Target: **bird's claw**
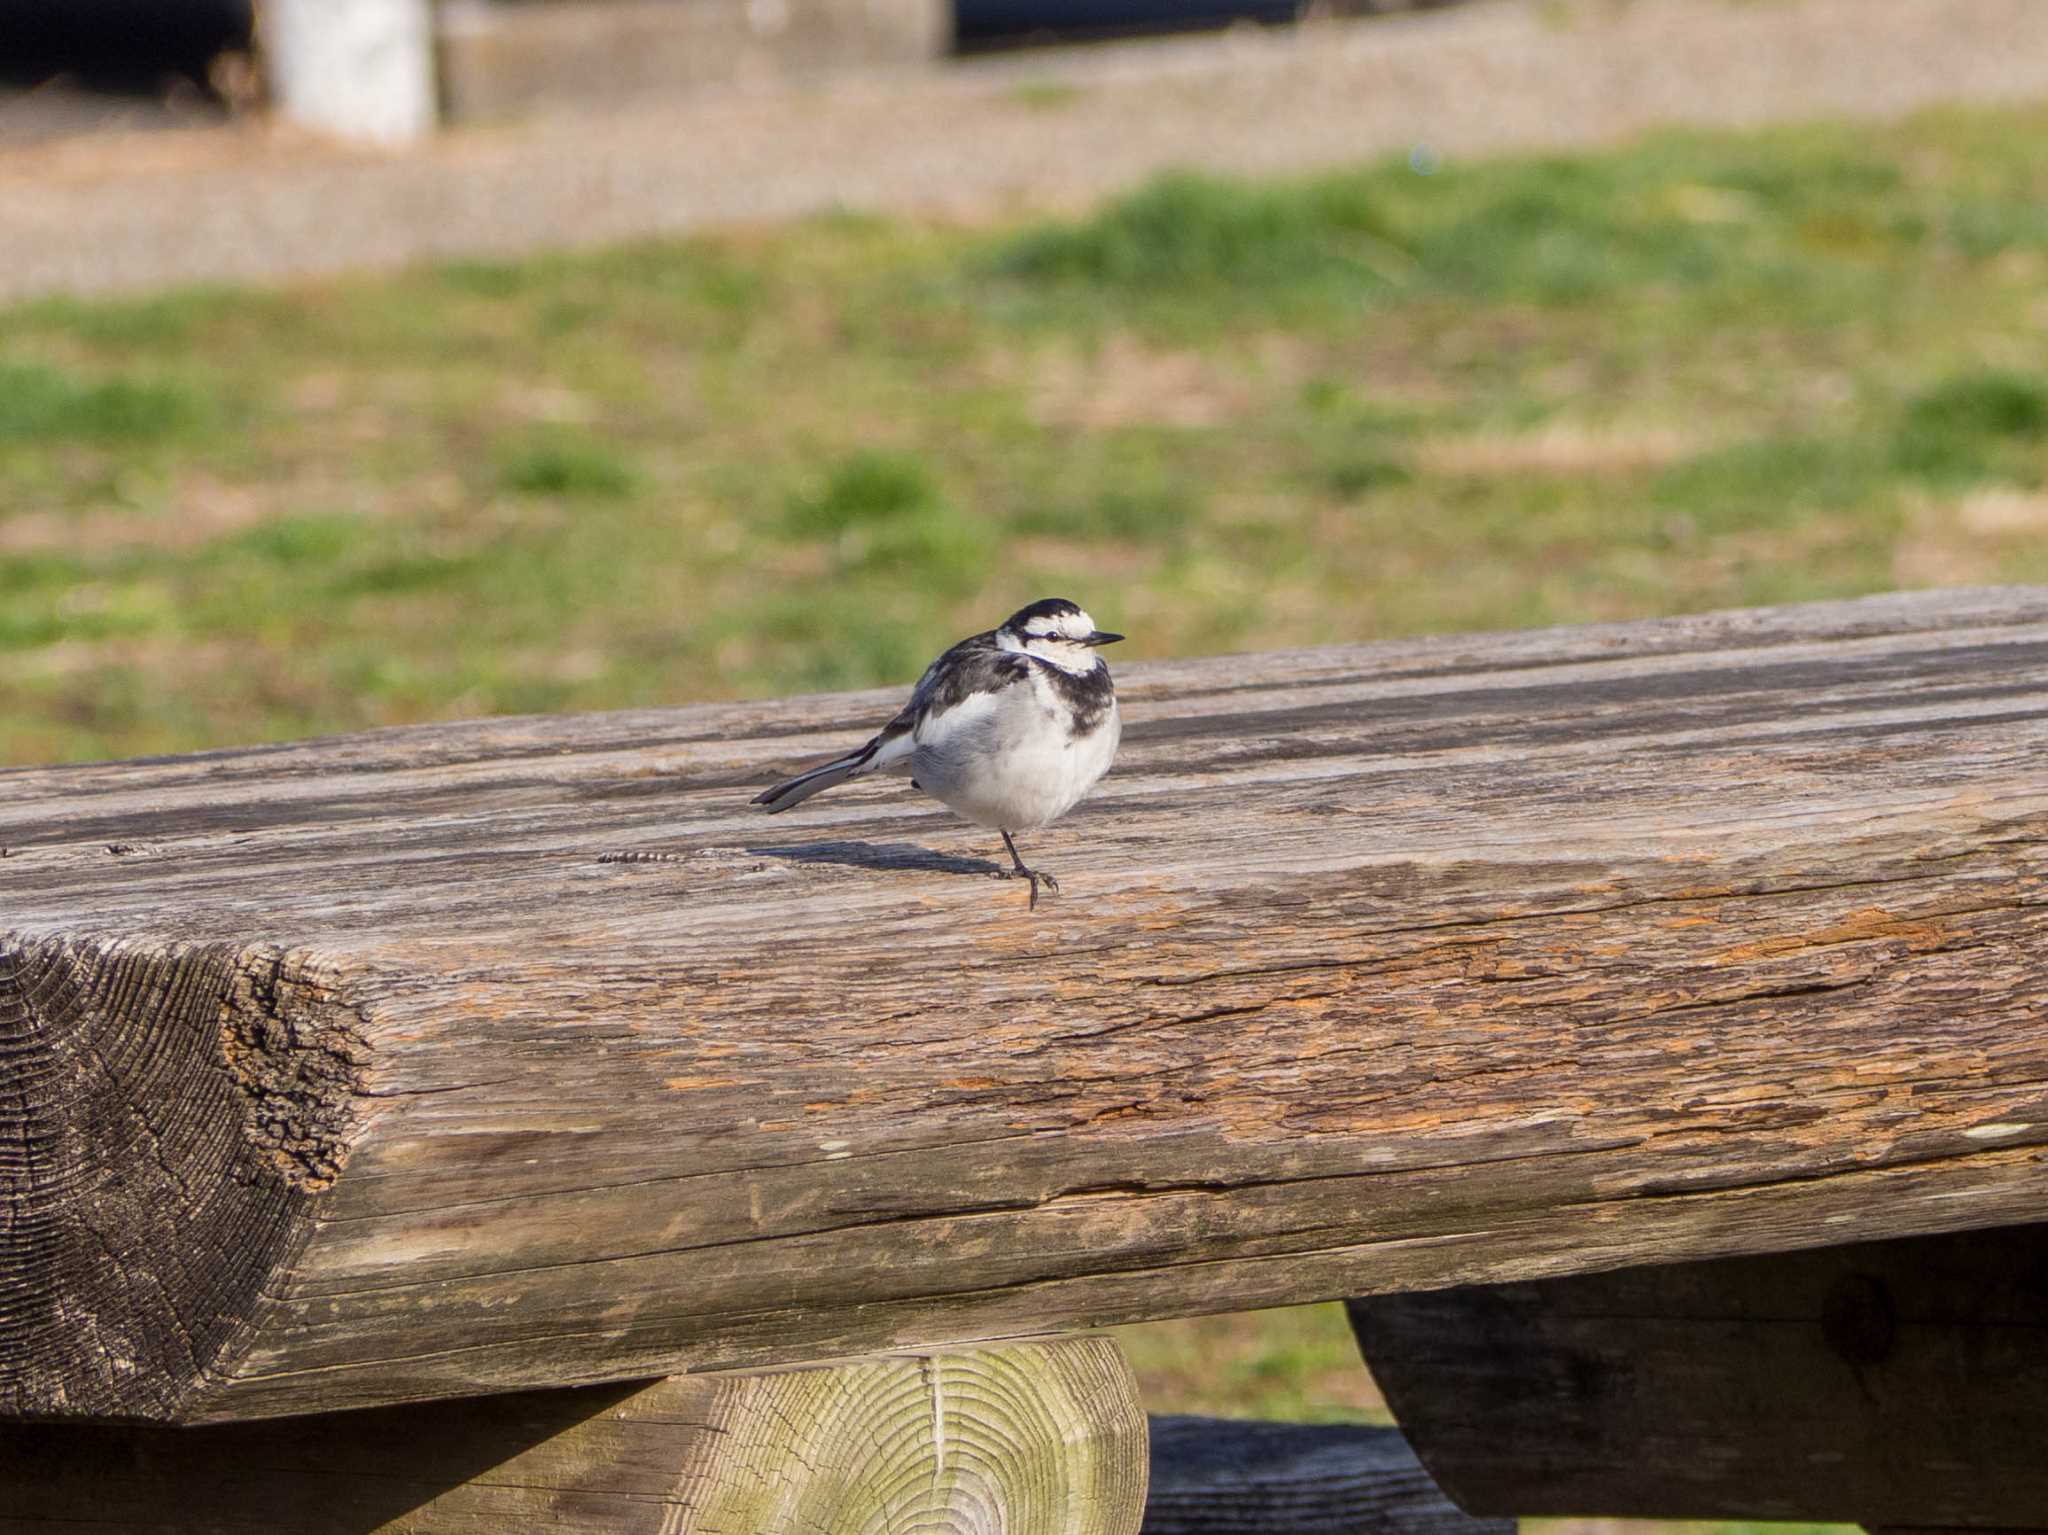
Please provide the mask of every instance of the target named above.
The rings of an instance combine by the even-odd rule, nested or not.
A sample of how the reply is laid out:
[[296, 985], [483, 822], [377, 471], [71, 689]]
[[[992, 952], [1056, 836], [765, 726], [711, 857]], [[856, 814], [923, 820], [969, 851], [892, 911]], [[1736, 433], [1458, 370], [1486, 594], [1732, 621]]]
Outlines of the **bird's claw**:
[[1054, 895], [1060, 894], [1060, 886], [1055, 877], [1046, 872], [1019, 867], [1020, 868], [993, 870], [990, 877], [1002, 880], [1025, 879], [1031, 882], [1027, 909], [1035, 909], [1041, 884]]

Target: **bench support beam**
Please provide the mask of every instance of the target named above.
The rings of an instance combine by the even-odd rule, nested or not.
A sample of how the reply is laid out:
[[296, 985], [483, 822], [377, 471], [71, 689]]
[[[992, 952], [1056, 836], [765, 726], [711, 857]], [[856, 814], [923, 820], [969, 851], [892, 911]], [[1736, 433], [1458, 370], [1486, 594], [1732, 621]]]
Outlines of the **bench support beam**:
[[2048, 1488], [2048, 1226], [2032, 1226], [1351, 1301], [1350, 1312], [1365, 1358], [1422, 1461], [1458, 1505], [1480, 1514], [1843, 1521], [1878, 1526], [2013, 1528], [2039, 1524]]
[[0, 1533], [146, 1535], [289, 1530], [298, 1535], [473, 1535], [482, 1530], [546, 1529], [559, 1535], [694, 1535], [839, 1529], [943, 1529], [965, 1535], [1136, 1535], [1146, 1490], [1146, 1427], [1131, 1374], [1112, 1341], [1084, 1338], [858, 1361], [840, 1366], [752, 1375], [683, 1377], [199, 1428], [0, 1423]]

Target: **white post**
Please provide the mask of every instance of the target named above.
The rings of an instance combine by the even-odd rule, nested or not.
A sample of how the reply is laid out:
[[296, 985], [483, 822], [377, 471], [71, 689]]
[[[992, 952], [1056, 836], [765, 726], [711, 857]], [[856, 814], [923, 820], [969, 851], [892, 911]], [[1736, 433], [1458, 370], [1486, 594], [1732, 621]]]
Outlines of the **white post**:
[[312, 129], [362, 141], [397, 145], [430, 133], [437, 117], [431, 0], [259, 0], [258, 39], [276, 107], [286, 119]]

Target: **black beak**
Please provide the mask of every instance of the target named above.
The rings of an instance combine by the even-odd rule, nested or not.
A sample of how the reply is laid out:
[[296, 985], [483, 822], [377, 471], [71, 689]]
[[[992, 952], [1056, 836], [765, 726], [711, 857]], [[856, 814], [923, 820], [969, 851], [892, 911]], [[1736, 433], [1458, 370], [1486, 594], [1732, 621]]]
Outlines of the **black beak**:
[[1121, 634], [1097, 630], [1092, 632], [1081, 641], [1084, 645], [1093, 647], [1116, 643], [1126, 638]]

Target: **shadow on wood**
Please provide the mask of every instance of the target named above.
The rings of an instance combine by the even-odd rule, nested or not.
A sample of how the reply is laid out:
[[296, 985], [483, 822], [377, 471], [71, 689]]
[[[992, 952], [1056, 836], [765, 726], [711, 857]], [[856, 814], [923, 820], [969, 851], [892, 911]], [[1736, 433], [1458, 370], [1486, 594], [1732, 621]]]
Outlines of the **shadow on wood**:
[[802, 864], [825, 864], [873, 870], [905, 870], [962, 875], [993, 876], [1002, 872], [1006, 866], [991, 860], [947, 854], [911, 844], [834, 841], [775, 846], [749, 846], [746, 852], [759, 857], [781, 859]]
[[1425, 1465], [1459, 1505], [1491, 1514], [1834, 1521], [1903, 1526], [2023, 1526], [2048, 1508], [2048, 1229], [2037, 1226], [1353, 1301], [1349, 1311], [1370, 1369]]
[[1108, 1339], [1073, 1339], [748, 1376], [687, 1378], [521, 1394], [216, 1427], [0, 1424], [0, 1533], [16, 1535], [489, 1535], [545, 1529], [552, 1535], [767, 1535], [828, 1530], [941, 1529], [963, 1535], [1135, 1535], [1145, 1495], [1146, 1430], [1127, 1367]]
[[671, 1437], [665, 1426], [639, 1423], [642, 1413], [671, 1394], [666, 1383], [636, 1382], [239, 1424], [190, 1428], [62, 1423], [0, 1424], [0, 1531], [103, 1531], [134, 1535], [209, 1535], [259, 1531], [311, 1535], [352, 1535], [435, 1526], [400, 1522], [402, 1517], [438, 1505], [476, 1509], [519, 1496], [498, 1484], [542, 1471], [553, 1483], [547, 1501], [586, 1500], [630, 1509], [638, 1469], [660, 1482], [659, 1467], [623, 1468], [569, 1448], [601, 1442], [622, 1459], [642, 1440], [658, 1446]]

